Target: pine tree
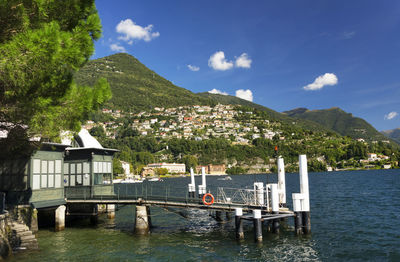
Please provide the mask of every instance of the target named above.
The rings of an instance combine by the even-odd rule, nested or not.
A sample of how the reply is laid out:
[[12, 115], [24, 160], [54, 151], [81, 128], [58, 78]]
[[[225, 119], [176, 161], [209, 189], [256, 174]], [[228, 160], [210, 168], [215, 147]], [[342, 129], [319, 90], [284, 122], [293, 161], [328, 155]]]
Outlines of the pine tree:
[[[56, 140], [62, 130], [79, 131], [81, 122], [92, 111], [98, 109], [101, 104], [111, 98], [111, 92], [106, 79], [101, 79], [92, 86], [78, 86], [73, 79], [74, 73], [78, 70], [88, 61], [94, 50], [94, 43], [101, 35], [101, 23], [93, 0], [70, 0], [66, 1], [46, 0], [0, 0], [0, 131], [7, 131], [9, 135], [17, 132], [17, 137], [21, 137], [25, 134], [26, 138], [37, 136], [44, 140]], [[10, 145], [13, 141], [3, 139], [2, 144], [14, 149], [18, 147], [18, 143]]]

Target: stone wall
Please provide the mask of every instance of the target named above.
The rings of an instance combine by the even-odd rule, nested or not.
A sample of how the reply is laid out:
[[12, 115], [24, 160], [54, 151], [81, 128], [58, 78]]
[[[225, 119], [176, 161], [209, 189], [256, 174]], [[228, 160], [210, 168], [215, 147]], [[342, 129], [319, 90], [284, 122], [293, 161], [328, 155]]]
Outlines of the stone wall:
[[10, 220], [8, 212], [3, 214], [0, 214], [0, 261], [2, 261], [6, 259], [12, 252], [12, 250], [9, 243], [8, 238], [11, 229], [10, 224]]

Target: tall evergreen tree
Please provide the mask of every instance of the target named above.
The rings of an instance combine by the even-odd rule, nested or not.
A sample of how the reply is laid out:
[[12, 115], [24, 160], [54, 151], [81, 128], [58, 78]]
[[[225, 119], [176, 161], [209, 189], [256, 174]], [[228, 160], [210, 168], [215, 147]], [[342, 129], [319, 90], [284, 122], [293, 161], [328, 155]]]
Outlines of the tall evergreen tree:
[[[112, 96], [106, 79], [101, 79], [91, 87], [87, 86], [78, 86], [73, 80], [74, 73], [86, 63], [95, 50], [93, 41], [101, 37], [101, 23], [93, 0], [70, 0], [66, 1], [50, 0], [0, 0], [0, 131], [7, 131], [9, 138], [23, 137], [27, 138], [37, 136], [48, 140], [57, 138], [62, 130], [69, 130], [78, 131], [82, 120]], [[1, 143], [11, 149], [19, 147], [21, 139], [7, 140], [3, 139]]]

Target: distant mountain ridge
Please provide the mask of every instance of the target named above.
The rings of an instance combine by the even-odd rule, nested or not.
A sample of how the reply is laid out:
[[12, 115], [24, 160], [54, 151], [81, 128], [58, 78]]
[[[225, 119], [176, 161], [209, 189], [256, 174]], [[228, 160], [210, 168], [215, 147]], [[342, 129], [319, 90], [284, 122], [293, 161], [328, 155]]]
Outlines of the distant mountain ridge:
[[395, 129], [383, 131], [381, 131], [382, 134], [389, 138], [394, 140], [395, 141], [400, 144], [400, 128], [397, 128]]
[[229, 104], [253, 108], [265, 112], [269, 119], [282, 122], [288, 124], [295, 124], [309, 130], [329, 132], [329, 131], [354, 138], [363, 138], [367, 140], [381, 140], [386, 138], [363, 119], [354, 117], [350, 114], [338, 108], [311, 111], [306, 108], [299, 108], [280, 113], [271, 109], [240, 98], [228, 95], [211, 94], [207, 92], [201, 93], [194, 93], [184, 88], [175, 85], [155, 72], [145, 66], [137, 58], [125, 53], [119, 53], [113, 55], [89, 61], [80, 71], [76, 73], [75, 78], [78, 84], [86, 84], [91, 85], [95, 83], [98, 78], [103, 77], [107, 79], [110, 85], [112, 91], [113, 97], [105, 106], [111, 109], [118, 109], [131, 112], [150, 111], [156, 107], [163, 107], [167, 108], [183, 106], [200, 105], [208, 105], [213, 106], [219, 103], [224, 104]]
[[381, 133], [376, 130], [373, 126], [363, 119], [354, 116], [350, 113], [348, 113], [337, 107], [334, 107], [329, 109], [315, 110], [309, 110], [306, 108], [298, 108], [288, 111], [282, 112], [291, 117], [309, 120], [320, 124], [324, 126], [329, 129], [333, 130], [341, 135], [351, 137], [355, 139], [361, 138], [370, 141], [377, 140], [384, 140], [385, 138]]

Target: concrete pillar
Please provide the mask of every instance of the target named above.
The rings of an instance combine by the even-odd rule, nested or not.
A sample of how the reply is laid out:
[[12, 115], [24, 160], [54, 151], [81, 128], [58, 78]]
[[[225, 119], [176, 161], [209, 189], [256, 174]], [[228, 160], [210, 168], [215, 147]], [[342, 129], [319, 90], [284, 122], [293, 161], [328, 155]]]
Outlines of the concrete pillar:
[[302, 231], [303, 226], [302, 221], [302, 206], [301, 202], [303, 199], [303, 194], [299, 193], [294, 193], [292, 194], [293, 204], [293, 210], [295, 214], [294, 221], [295, 229], [295, 233], [298, 235], [302, 234], [303, 229]]
[[[279, 199], [278, 184], [271, 184], [271, 195], [272, 213], [275, 214], [279, 214]], [[279, 219], [274, 219], [272, 222], [272, 229], [273, 233], [279, 233]]]
[[139, 234], [146, 234], [149, 232], [150, 226], [148, 212], [147, 213], [148, 209], [146, 206], [141, 206], [137, 205], [136, 208], [136, 217], [135, 228], [135, 232]]
[[299, 158], [299, 165], [300, 187], [300, 193], [302, 193], [304, 197], [303, 201], [302, 202], [302, 212], [303, 232], [306, 234], [311, 234], [310, 211], [309, 187], [307, 161], [306, 155], [300, 155]]
[[65, 212], [66, 208], [65, 205], [60, 205], [55, 211], [55, 231], [61, 231], [65, 229]]
[[235, 219], [236, 237], [238, 239], [244, 239], [243, 223], [242, 222], [241, 216], [243, 215], [243, 211], [242, 208], [236, 208], [235, 211]]
[[254, 233], [255, 241], [258, 242], [262, 242], [262, 231], [261, 214], [261, 210], [253, 210], [253, 217], [254, 229]]
[[279, 201], [279, 205], [282, 207], [286, 207], [286, 194], [285, 175], [285, 171], [284, 160], [281, 156], [280, 158], [279, 156], [277, 165], [278, 167], [278, 183]]
[[110, 219], [114, 219], [115, 217], [115, 204], [107, 204], [107, 218]]
[[32, 208], [31, 215], [30, 230], [34, 233], [38, 232], [38, 212], [36, 208], [34, 208], [33, 210]]

